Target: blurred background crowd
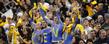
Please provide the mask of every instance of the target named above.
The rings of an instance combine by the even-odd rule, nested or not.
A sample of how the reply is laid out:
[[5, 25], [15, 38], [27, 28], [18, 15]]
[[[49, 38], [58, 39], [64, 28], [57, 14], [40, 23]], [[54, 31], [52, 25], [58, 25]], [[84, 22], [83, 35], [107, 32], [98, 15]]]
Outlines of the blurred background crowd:
[[[0, 44], [109, 44], [109, 0], [0, 0]], [[12, 12], [7, 12], [10, 11]]]

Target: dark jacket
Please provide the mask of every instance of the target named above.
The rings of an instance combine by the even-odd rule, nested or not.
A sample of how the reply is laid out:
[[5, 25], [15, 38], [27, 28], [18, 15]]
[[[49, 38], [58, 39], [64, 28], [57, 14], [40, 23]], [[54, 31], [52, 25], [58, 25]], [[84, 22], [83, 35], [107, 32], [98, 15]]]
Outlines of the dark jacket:
[[93, 43], [95, 44], [105, 44], [103, 43], [109, 44], [109, 38], [108, 37], [104, 39], [99, 38]]

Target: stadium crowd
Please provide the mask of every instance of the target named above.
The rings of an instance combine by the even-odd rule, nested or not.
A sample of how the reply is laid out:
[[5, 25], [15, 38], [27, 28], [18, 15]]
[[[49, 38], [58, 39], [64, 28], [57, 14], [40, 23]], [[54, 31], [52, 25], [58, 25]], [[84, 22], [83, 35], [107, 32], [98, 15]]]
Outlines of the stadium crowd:
[[[109, 44], [109, 0], [0, 0], [0, 44]], [[13, 13], [13, 17], [3, 15], [7, 10], [11, 9]], [[9, 12], [8, 14], [10, 15]]]

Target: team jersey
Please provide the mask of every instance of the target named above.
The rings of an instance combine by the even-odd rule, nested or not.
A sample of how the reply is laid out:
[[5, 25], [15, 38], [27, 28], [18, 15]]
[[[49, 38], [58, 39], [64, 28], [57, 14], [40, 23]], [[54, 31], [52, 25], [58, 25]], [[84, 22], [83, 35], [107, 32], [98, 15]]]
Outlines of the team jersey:
[[39, 10], [42, 17], [44, 21], [45, 21], [49, 24], [51, 25], [52, 29], [52, 42], [56, 42], [62, 40], [62, 34], [63, 24], [61, 20], [58, 12], [57, 11], [56, 15], [58, 19], [59, 24], [58, 22], [58, 24], [54, 23], [54, 21], [50, 20], [45, 17], [45, 14], [43, 10], [41, 9]]
[[44, 38], [43, 44], [52, 44], [52, 36], [51, 29], [50, 28], [46, 28], [42, 30], [43, 32], [43, 40]]
[[60, 25], [54, 25], [56, 26], [52, 27], [52, 41], [56, 42], [54, 41], [58, 41], [62, 40], [62, 31], [63, 27], [62, 24], [58, 24]]
[[73, 35], [71, 34], [69, 34], [65, 32], [63, 35], [64, 43], [65, 44], [72, 44]]
[[64, 26], [63, 33], [64, 31], [63, 36], [64, 44], [71, 44], [72, 38], [73, 37], [69, 34], [73, 31], [71, 30], [73, 25], [74, 24], [69, 24], [67, 27], [65, 23], [64, 22]]
[[42, 44], [43, 40], [42, 34], [42, 30], [34, 30], [34, 32], [32, 34], [32, 44]]

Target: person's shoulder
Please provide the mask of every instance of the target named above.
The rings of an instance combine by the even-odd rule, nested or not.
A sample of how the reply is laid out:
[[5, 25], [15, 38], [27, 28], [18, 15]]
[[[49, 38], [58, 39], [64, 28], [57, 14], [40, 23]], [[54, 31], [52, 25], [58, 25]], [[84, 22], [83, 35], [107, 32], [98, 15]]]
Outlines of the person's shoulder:
[[109, 37], [107, 37], [106, 40], [109, 41]]
[[104, 23], [101, 28], [104, 29], [109, 29], [109, 24]]
[[107, 24], [105, 23], [103, 23], [102, 26], [103, 27]]
[[94, 44], [96, 44], [100, 43], [99, 40], [100, 42], [100, 38], [97, 38], [94, 42]]
[[43, 28], [42, 32], [51, 32], [51, 27], [48, 27], [44, 29]]
[[105, 41], [106, 40], [105, 42], [108, 44], [109, 44], [109, 37], [106, 37]]

